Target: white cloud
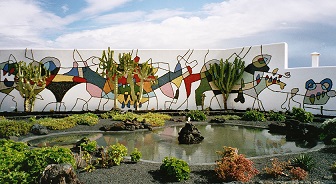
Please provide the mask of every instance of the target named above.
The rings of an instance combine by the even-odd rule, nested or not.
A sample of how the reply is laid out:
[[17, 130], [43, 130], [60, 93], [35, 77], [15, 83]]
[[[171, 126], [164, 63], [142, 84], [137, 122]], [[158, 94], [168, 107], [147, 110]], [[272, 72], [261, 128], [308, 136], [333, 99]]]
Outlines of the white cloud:
[[61, 8], [64, 14], [65, 13], [69, 10], [69, 8], [67, 4], [66, 4], [61, 7]]
[[[50, 13], [43, 11], [35, 1], [27, 0], [13, 0], [9, 1], [0, 1], [0, 10], [1, 14], [0, 19], [0, 35], [2, 35], [0, 39], [1, 43], [4, 40], [13, 40], [13, 42], [19, 42], [28, 43], [34, 42], [38, 45], [43, 42], [42, 33], [48, 30], [48, 31], [52, 32], [61, 29], [64, 24], [61, 18]], [[1, 45], [1, 47], [6, 47], [6, 45]], [[12, 45], [9, 42], [8, 45]], [[6, 39], [3, 38], [6, 37]]]
[[130, 1], [131, 0], [86, 0], [86, 1], [88, 4], [87, 8], [85, 8], [82, 12], [82, 13], [92, 15], [92, 14], [96, 14], [113, 9], [126, 3]]

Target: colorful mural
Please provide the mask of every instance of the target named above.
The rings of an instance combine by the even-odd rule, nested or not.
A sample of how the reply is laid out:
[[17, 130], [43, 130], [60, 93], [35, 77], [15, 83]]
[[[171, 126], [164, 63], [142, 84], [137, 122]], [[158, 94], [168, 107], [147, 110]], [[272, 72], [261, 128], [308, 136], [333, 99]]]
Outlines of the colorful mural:
[[125, 110], [137, 108], [131, 94], [132, 85], [134, 85], [135, 95], [144, 94], [139, 103], [139, 109], [156, 110], [174, 109], [178, 110], [207, 108], [220, 109], [224, 108], [221, 92], [214, 83], [208, 70], [211, 64], [219, 63], [220, 59], [233, 61], [236, 57], [246, 62], [243, 77], [234, 86], [228, 101], [228, 109], [243, 109], [250, 108], [262, 110], [271, 110], [280, 111], [289, 110], [293, 107], [301, 107], [316, 114], [327, 114], [336, 115], [336, 108], [332, 106], [336, 93], [333, 87], [333, 80], [336, 76], [333, 71], [334, 67], [322, 68], [287, 68], [287, 43], [281, 43], [268, 45], [254, 46], [223, 50], [115, 50], [114, 60], [118, 63], [118, 54], [130, 53], [133, 60], [141, 65], [144, 61], [148, 61], [153, 68], [155, 74], [148, 77], [154, 80], [144, 80], [142, 88], [138, 74], [134, 74], [130, 79], [126, 74], [118, 78], [118, 94], [113, 93], [115, 87], [112, 80], [102, 75], [102, 70], [99, 66], [102, 50], [34, 50], [30, 49], [20, 50], [0, 50], [0, 111], [23, 111], [23, 100], [16, 88], [15, 75], [17, 71], [16, 63], [20, 61], [41, 63], [49, 71], [50, 75], [46, 83], [46, 88], [36, 92], [37, 96], [35, 111], [79, 111], [98, 110], [107, 111], [113, 108], [114, 96], [117, 95], [117, 107]]

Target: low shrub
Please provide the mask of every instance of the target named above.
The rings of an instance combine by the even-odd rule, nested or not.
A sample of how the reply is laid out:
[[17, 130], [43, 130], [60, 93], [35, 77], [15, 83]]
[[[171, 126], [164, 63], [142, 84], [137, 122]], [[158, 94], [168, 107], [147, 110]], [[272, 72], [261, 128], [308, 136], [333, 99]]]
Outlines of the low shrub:
[[87, 151], [89, 153], [94, 153], [97, 149], [97, 142], [95, 141], [91, 141], [91, 140], [87, 138], [83, 138], [83, 140], [86, 142], [81, 143], [80, 146], [82, 151]]
[[330, 168], [331, 172], [336, 173], [336, 162], [334, 162], [331, 166]]
[[313, 122], [313, 118], [314, 118], [313, 114], [310, 112], [305, 111], [304, 109], [300, 108], [293, 107], [292, 110], [291, 114], [293, 117], [295, 119], [304, 123], [308, 123]]
[[322, 132], [320, 136], [321, 140], [323, 140], [326, 144], [330, 144], [333, 143], [332, 139], [336, 138], [336, 118], [331, 118], [333, 119], [329, 119], [323, 122], [321, 128], [322, 128]]
[[24, 121], [19, 121], [9, 120], [5, 118], [1, 118], [0, 121], [0, 138], [7, 138], [10, 136], [20, 136], [28, 134], [30, 132], [32, 125], [31, 123]]
[[286, 120], [286, 116], [281, 112], [279, 112], [269, 111], [267, 115], [268, 115], [268, 120], [273, 121], [284, 121]]
[[142, 156], [141, 152], [139, 151], [138, 150], [136, 147], [130, 155], [131, 159], [132, 162], [136, 162], [140, 161], [140, 160]]
[[268, 175], [274, 177], [274, 178], [278, 178], [280, 176], [286, 176], [285, 171], [288, 167], [290, 165], [290, 161], [286, 162], [282, 162], [280, 161], [276, 158], [275, 158], [272, 160], [271, 167], [267, 167], [267, 165], [264, 169]]
[[309, 171], [314, 167], [315, 163], [315, 162], [312, 157], [306, 154], [300, 154], [299, 156], [293, 159], [292, 160], [292, 166], [297, 167], [299, 167], [307, 171]]
[[101, 118], [105, 119], [109, 119], [109, 118], [113, 119], [114, 116], [118, 114], [118, 115], [122, 113], [118, 110], [112, 110], [108, 112], [106, 112], [100, 115]]
[[31, 183], [38, 183], [38, 181], [41, 176], [42, 171], [46, 168], [47, 165], [52, 164], [68, 163], [71, 164], [75, 169], [76, 163], [75, 165], [75, 160], [70, 149], [66, 148], [54, 147], [44, 147], [46, 148], [41, 148], [35, 149], [25, 152], [25, 158], [23, 162], [22, 163], [22, 167], [23, 171], [27, 171], [30, 175], [30, 179], [29, 179]]
[[25, 143], [10, 141], [12, 140], [0, 140], [0, 183], [38, 183], [38, 180], [46, 166], [50, 164], [68, 163], [75, 167], [75, 162], [74, 158], [70, 149], [54, 147], [50, 148], [39, 148], [31, 150], [29, 148]]
[[242, 118], [240, 116], [236, 115], [221, 115], [219, 116], [215, 116], [211, 119], [217, 119], [232, 120], [239, 120]]
[[294, 180], [305, 180], [307, 178], [308, 174], [309, 173], [305, 170], [299, 167], [293, 167], [290, 171], [291, 177], [292, 175], [291, 179]]
[[22, 170], [22, 163], [25, 158], [25, 151], [28, 150], [28, 146], [26, 144], [19, 142], [15, 142], [10, 140], [0, 139], [0, 183], [28, 183], [29, 174]]
[[68, 121], [72, 123], [75, 123], [77, 125], [87, 125], [91, 126], [95, 125], [99, 122], [99, 118], [96, 114], [90, 113], [87, 113], [83, 114], [76, 114], [69, 116], [65, 118], [67, 122]]
[[157, 113], [153, 113], [149, 112], [150, 113], [142, 114], [138, 117], [139, 122], [140, 120], [141, 122], [144, 118], [146, 121], [146, 123], [148, 123], [155, 127], [156, 126], [163, 126], [165, 123], [165, 121], [171, 119], [171, 116], [164, 114]]
[[190, 120], [193, 121], [205, 121], [207, 117], [205, 113], [203, 111], [199, 110], [191, 110], [187, 112], [186, 113], [185, 115], [188, 119], [190, 116]]
[[188, 164], [184, 160], [178, 159], [174, 157], [165, 157], [162, 162], [163, 162], [161, 166], [160, 165], [160, 170], [166, 174], [170, 177], [171, 177], [176, 181], [180, 181], [189, 179], [190, 172], [190, 168]]
[[256, 110], [249, 110], [247, 111], [243, 114], [242, 119], [248, 121], [266, 121], [266, 119], [264, 115], [265, 114], [261, 112]]
[[33, 121], [33, 123], [36, 123], [44, 126], [51, 130], [62, 130], [72, 128], [76, 126], [76, 122], [74, 121], [67, 121], [67, 119], [65, 118], [51, 118], [47, 117], [49, 118], [43, 118]]
[[219, 179], [220, 179], [227, 182], [230, 181], [239, 181], [246, 182], [250, 181], [253, 177], [259, 173], [259, 172], [254, 166], [253, 162], [247, 159], [244, 155], [240, 154], [238, 154], [238, 150], [237, 148], [227, 147], [223, 147], [224, 151], [217, 151], [217, 154], [222, 157], [221, 159], [216, 161], [216, 164], [215, 171]]
[[114, 165], [120, 165], [121, 161], [123, 161], [124, 157], [127, 156], [127, 148], [123, 145], [119, 143], [112, 145], [107, 149], [108, 159], [109, 164], [113, 166]]
[[125, 113], [116, 113], [112, 116], [112, 120], [117, 121], [134, 120], [132, 119], [136, 118], [138, 119], [139, 117], [140, 116], [131, 112], [127, 112]]

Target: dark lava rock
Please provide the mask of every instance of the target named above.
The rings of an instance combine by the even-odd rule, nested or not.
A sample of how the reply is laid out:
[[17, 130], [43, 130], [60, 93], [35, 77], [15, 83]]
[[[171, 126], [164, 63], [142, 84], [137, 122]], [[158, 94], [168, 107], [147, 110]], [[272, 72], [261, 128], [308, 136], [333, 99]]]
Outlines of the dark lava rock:
[[224, 119], [214, 118], [216, 119], [211, 119], [209, 123], [216, 123], [220, 124], [225, 123], [225, 119]]
[[54, 164], [48, 165], [45, 169], [42, 174], [42, 176], [40, 179], [40, 184], [82, 184], [77, 177], [77, 176], [73, 168], [70, 164], [66, 164], [65, 163], [61, 164]]
[[36, 135], [47, 135], [49, 133], [47, 128], [46, 127], [39, 124], [34, 124], [31, 129], [31, 132]]
[[178, 140], [180, 144], [197, 144], [201, 142], [204, 138], [196, 127], [192, 124], [188, 122], [189, 123], [186, 123], [184, 127], [183, 127], [179, 133], [179, 135]]
[[152, 130], [152, 125], [148, 123], [147, 123], [145, 119], [143, 121], [139, 122], [136, 117], [132, 120], [126, 120], [122, 122], [117, 122], [110, 125], [107, 125], [100, 128], [100, 130], [105, 131], [133, 131], [139, 129], [145, 129]]
[[272, 122], [272, 123], [268, 125], [268, 130], [269, 128], [270, 133], [274, 133], [285, 134], [286, 132], [286, 125], [285, 123], [277, 122]]

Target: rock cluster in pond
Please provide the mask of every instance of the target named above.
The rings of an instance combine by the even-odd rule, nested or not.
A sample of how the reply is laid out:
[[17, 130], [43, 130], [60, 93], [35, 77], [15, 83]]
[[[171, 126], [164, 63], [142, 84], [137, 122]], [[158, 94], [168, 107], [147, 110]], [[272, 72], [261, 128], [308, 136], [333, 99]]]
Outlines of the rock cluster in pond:
[[134, 120], [126, 120], [122, 122], [117, 122], [110, 125], [106, 125], [100, 128], [100, 130], [105, 131], [122, 131], [124, 130], [129, 131], [133, 131], [139, 129], [145, 129], [152, 130], [152, 125], [146, 122], [146, 121], [144, 118], [141, 122], [137, 120], [137, 118], [132, 119]]
[[47, 127], [44, 126], [39, 124], [34, 124], [31, 129], [31, 132], [36, 135], [47, 135], [49, 133]]
[[319, 136], [321, 132], [320, 128], [314, 125], [307, 123], [303, 123], [297, 120], [291, 119], [289, 119], [284, 122], [271, 123], [269, 126], [269, 131], [272, 133], [277, 133], [286, 135], [286, 139], [292, 141], [305, 141], [313, 143], [319, 139]]
[[62, 164], [51, 164], [47, 166], [44, 170], [40, 179], [40, 184], [52, 183], [53, 184], [82, 184], [78, 178], [73, 168], [70, 164], [66, 164], [64, 163]]
[[182, 144], [199, 144], [204, 138], [196, 127], [192, 123], [188, 122], [186, 122], [184, 127], [180, 130], [178, 138], [179, 143]]

